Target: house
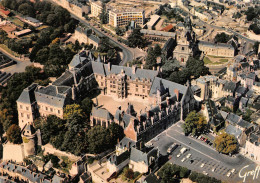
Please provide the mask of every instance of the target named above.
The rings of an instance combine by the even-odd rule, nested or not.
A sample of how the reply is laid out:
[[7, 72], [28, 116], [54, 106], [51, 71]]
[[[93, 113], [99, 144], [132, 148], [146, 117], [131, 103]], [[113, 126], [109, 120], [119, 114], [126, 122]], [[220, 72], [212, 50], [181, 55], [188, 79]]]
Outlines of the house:
[[248, 155], [250, 158], [254, 160], [258, 163], [260, 163], [260, 136], [259, 132], [255, 133], [252, 133], [248, 138], [246, 141], [244, 150], [244, 154]]
[[221, 114], [219, 113], [218, 113], [210, 119], [208, 123], [210, 127], [210, 130], [214, 132], [217, 132], [225, 126], [225, 121]]
[[237, 127], [233, 125], [228, 125], [225, 131], [227, 133], [231, 135], [235, 135], [233, 136], [239, 141], [237, 142], [241, 145], [239, 146], [243, 146], [245, 142], [246, 138], [246, 134], [240, 129]]
[[42, 23], [38, 20], [34, 18], [30, 17], [25, 17], [21, 19], [23, 21], [35, 27], [38, 27], [42, 25], [44, 23]]
[[147, 173], [149, 172], [158, 165], [158, 160], [160, 156], [160, 153], [158, 149], [156, 148], [150, 149], [152, 150], [148, 149], [145, 148], [141, 150], [134, 147], [131, 150], [130, 160], [129, 164], [129, 168], [130, 168], [134, 171], [136, 171], [142, 173]]
[[234, 108], [235, 102], [235, 98], [231, 96], [227, 96], [225, 102], [225, 107], [227, 107], [231, 109], [232, 111]]
[[245, 97], [242, 97], [239, 102], [239, 108], [241, 111], [245, 111], [246, 108], [248, 103], [249, 99]]

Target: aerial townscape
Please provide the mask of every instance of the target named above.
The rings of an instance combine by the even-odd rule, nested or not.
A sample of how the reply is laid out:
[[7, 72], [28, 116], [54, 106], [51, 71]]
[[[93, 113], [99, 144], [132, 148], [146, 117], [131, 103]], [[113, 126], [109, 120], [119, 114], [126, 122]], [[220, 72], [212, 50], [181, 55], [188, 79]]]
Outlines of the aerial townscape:
[[260, 183], [260, 160], [260, 0], [76, 0], [0, 0], [0, 183], [185, 183]]

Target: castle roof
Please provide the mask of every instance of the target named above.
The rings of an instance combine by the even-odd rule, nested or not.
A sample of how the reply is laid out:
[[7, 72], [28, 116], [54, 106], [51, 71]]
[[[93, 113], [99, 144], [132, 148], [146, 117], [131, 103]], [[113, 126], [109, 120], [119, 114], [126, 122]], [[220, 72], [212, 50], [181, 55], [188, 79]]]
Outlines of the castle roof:
[[27, 104], [33, 104], [31, 103], [35, 102], [35, 98], [34, 91], [38, 85], [34, 83], [29, 86], [30, 87], [25, 88], [19, 97], [17, 101], [18, 102], [24, 103]]
[[109, 111], [105, 109], [101, 108], [93, 107], [92, 110], [91, 114], [92, 116], [104, 119], [109, 120], [113, 119], [113, 117], [111, 113], [109, 113]]

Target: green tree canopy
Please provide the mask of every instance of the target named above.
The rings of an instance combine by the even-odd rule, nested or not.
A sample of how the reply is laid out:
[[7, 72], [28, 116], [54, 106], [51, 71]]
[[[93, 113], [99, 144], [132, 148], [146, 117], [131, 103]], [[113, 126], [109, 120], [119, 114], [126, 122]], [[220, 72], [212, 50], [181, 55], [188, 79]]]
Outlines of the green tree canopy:
[[231, 38], [232, 37], [228, 35], [223, 32], [222, 33], [218, 33], [215, 37], [215, 42], [218, 43], [227, 43]]
[[214, 142], [214, 146], [218, 152], [220, 152], [224, 154], [232, 154], [236, 152], [238, 148], [238, 143], [236, 138], [232, 135], [225, 133], [223, 133], [219, 135], [215, 138]]
[[140, 28], [135, 28], [137, 29], [134, 29], [132, 33], [131, 33], [127, 39], [128, 43], [128, 47], [129, 46], [133, 48], [137, 47], [140, 48], [144, 48], [146, 46], [147, 42], [145, 38], [143, 38], [143, 34], [140, 32]]
[[7, 140], [12, 143], [17, 144], [21, 144], [22, 142], [21, 134], [21, 130], [19, 126], [15, 124], [11, 125], [8, 129], [6, 134], [7, 136]]
[[83, 116], [83, 111], [80, 105], [76, 104], [70, 104], [72, 105], [68, 105], [65, 107], [63, 117], [65, 120], [70, 119], [74, 116], [84, 117]]
[[199, 135], [208, 131], [208, 126], [207, 122], [205, 118], [202, 114], [198, 113], [194, 112], [196, 111], [191, 111], [193, 112], [189, 113], [185, 120], [185, 123], [183, 125], [183, 130], [185, 134], [189, 134], [192, 133], [194, 135]]
[[100, 14], [99, 13], [99, 17], [101, 24], [107, 24], [108, 22], [108, 14], [106, 10], [106, 5], [103, 1], [102, 3], [102, 10]]

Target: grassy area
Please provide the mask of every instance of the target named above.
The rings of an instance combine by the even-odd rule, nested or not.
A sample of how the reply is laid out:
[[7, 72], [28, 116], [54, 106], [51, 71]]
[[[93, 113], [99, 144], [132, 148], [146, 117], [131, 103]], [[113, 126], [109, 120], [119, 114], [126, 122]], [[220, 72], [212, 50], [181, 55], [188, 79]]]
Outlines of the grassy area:
[[15, 17], [11, 17], [7, 20], [9, 20], [15, 24], [16, 26], [23, 27], [24, 25], [24, 23], [22, 21]]
[[228, 62], [228, 59], [220, 59], [219, 62], [223, 63]]
[[39, 31], [49, 27], [50, 26], [44, 25], [41, 26], [35, 29], [39, 30]]
[[70, 160], [67, 156], [61, 156], [60, 158], [62, 159], [64, 163], [61, 163], [66, 166], [62, 167], [61, 166], [61, 170], [65, 173], [69, 173], [70, 168], [71, 170], [72, 165], [74, 162]]
[[0, 48], [4, 49], [4, 50], [10, 54], [15, 56], [17, 57], [21, 56], [19, 54], [15, 52], [10, 49], [5, 45], [4, 44], [0, 44]]
[[212, 62], [208, 57], [204, 57], [204, 59], [203, 60], [205, 64], [212, 64]]

